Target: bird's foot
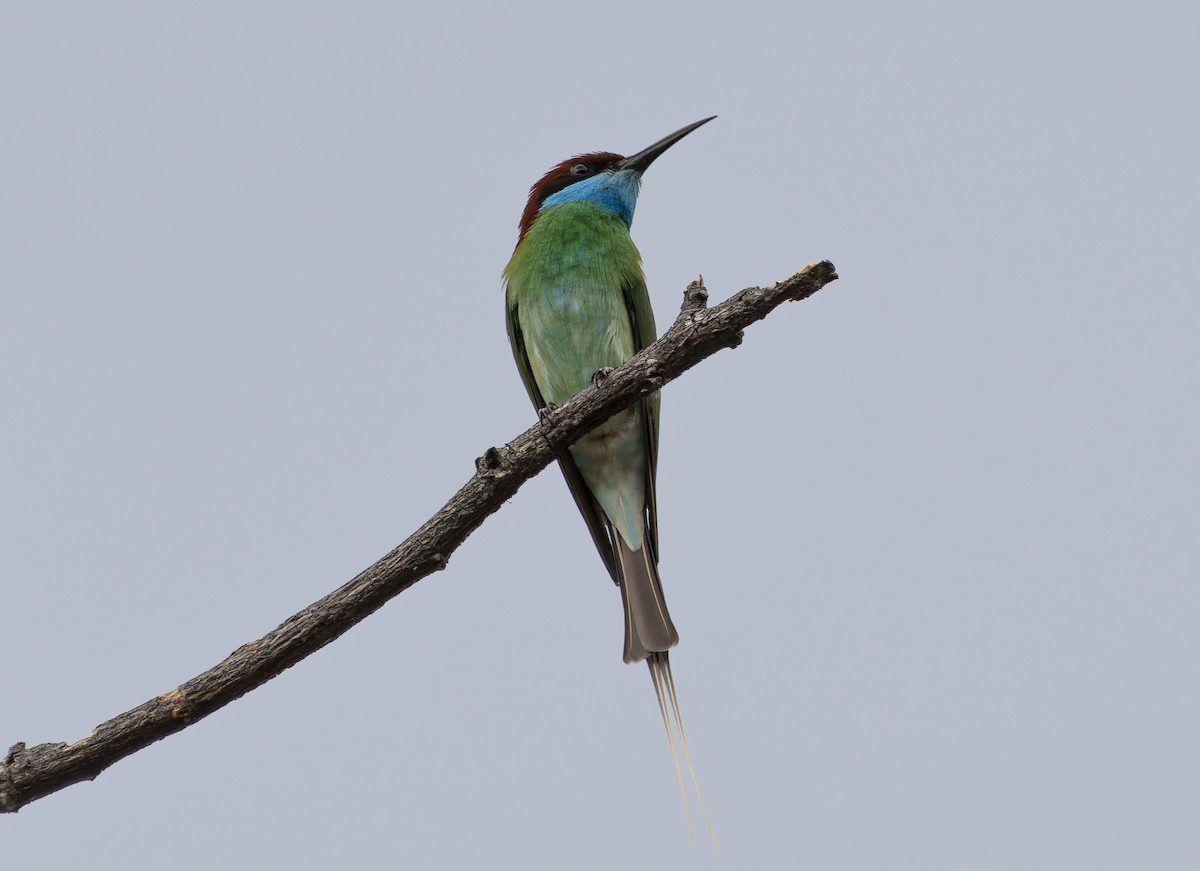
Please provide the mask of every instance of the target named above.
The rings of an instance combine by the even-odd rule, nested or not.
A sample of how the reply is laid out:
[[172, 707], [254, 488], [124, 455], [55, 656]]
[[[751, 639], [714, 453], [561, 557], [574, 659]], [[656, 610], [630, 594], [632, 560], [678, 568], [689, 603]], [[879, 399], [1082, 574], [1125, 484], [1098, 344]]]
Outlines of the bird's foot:
[[600, 386], [605, 379], [614, 371], [614, 367], [603, 367], [594, 371], [591, 380], [592, 386]]
[[552, 414], [558, 409], [558, 405], [549, 402], [545, 407], [538, 409], [538, 416], [540, 421], [549, 422]]

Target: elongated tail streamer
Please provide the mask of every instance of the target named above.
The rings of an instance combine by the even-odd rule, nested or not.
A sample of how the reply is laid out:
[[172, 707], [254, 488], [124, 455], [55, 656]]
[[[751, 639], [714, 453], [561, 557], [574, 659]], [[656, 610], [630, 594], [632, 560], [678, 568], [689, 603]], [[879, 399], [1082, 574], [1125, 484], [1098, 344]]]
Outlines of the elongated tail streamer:
[[682, 806], [690, 837], [695, 841], [695, 833], [689, 809], [671, 722], [667, 706], [668, 695], [661, 670], [656, 665], [658, 656], [666, 654], [652, 654], [647, 661], [655, 688], [676, 775]]
[[647, 658], [667, 736], [689, 833], [694, 840], [695, 835], [687, 802], [681, 767], [676, 749], [675, 734], [677, 734], [691, 782], [695, 791], [699, 807], [715, 851], [720, 852], [719, 844], [703, 799], [685, 734], [667, 652], [655, 652]]

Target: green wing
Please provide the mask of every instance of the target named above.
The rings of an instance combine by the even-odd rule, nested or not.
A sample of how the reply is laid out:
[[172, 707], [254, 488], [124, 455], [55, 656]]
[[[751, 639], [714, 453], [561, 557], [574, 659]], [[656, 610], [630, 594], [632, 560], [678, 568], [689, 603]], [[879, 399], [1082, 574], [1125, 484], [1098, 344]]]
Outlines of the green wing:
[[[614, 583], [619, 583], [613, 532], [605, 516], [597, 504], [569, 452], [563, 451], [558, 458], [560, 467], [579, 510], [584, 518], [595, 545]], [[546, 408], [546, 403], [540, 393], [533, 375], [521, 331], [515, 294], [509, 293], [507, 303], [507, 329], [515, 361], [531, 401], [536, 409]]]
[[[646, 429], [646, 441], [648, 454], [646, 491], [647, 532], [657, 565], [659, 553], [656, 498], [656, 475], [660, 406], [660, 392], [655, 392], [641, 401]], [[658, 339], [652, 309], [644, 277], [635, 282], [627, 283], [622, 289], [631, 322], [637, 352], [640, 351]]]

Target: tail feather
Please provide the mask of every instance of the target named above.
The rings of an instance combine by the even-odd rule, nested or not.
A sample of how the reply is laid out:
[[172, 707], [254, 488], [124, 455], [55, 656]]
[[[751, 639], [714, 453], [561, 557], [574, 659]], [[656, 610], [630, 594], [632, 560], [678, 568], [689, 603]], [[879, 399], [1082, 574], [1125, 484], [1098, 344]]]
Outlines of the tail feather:
[[640, 661], [655, 653], [664, 652], [677, 644], [679, 637], [668, 612], [656, 565], [645, 542], [636, 550], [630, 550], [619, 533], [614, 532], [626, 626], [624, 658], [627, 663]]
[[[656, 668], [656, 656], [651, 656], [648, 660], [648, 664], [654, 685], [674, 766], [682, 806], [690, 837], [695, 841], [695, 832], [687, 800], [686, 793], [672, 727], [668, 709], [667, 699], [671, 697], [664, 685], [662, 669]], [[662, 654], [665, 662], [667, 654]], [[666, 672], [669, 674], [669, 665]]]
[[689, 833], [694, 841], [695, 831], [688, 805], [683, 775], [676, 743], [676, 734], [703, 819], [715, 850], [719, 853], [719, 845], [702, 796], [685, 735], [667, 651], [678, 643], [678, 635], [667, 609], [655, 560], [649, 543], [645, 539], [637, 550], [631, 550], [615, 529], [612, 534], [616, 552], [619, 583], [624, 606], [626, 627], [624, 657], [627, 663], [646, 660], [651, 674], [670, 749]]
[[[647, 660], [654, 685], [667, 736], [689, 832], [694, 841], [695, 835], [687, 802], [680, 764], [676, 749], [675, 732], [677, 734], [691, 782], [694, 789], [699, 807], [715, 851], [720, 852], [719, 844], [704, 802], [688, 746], [671, 671], [668, 652], [651, 653]], [[668, 707], [672, 715], [668, 717]]]

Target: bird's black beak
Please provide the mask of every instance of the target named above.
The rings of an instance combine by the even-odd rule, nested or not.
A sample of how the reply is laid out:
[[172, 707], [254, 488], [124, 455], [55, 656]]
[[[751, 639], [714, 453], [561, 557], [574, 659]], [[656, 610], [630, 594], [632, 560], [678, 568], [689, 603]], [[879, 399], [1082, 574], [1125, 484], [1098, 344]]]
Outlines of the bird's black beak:
[[712, 116], [688, 125], [656, 142], [647, 148], [631, 156], [625, 158], [616, 166], [616, 170], [630, 169], [640, 174], [644, 172], [656, 158], [677, 142], [696, 129], [717, 117]]

